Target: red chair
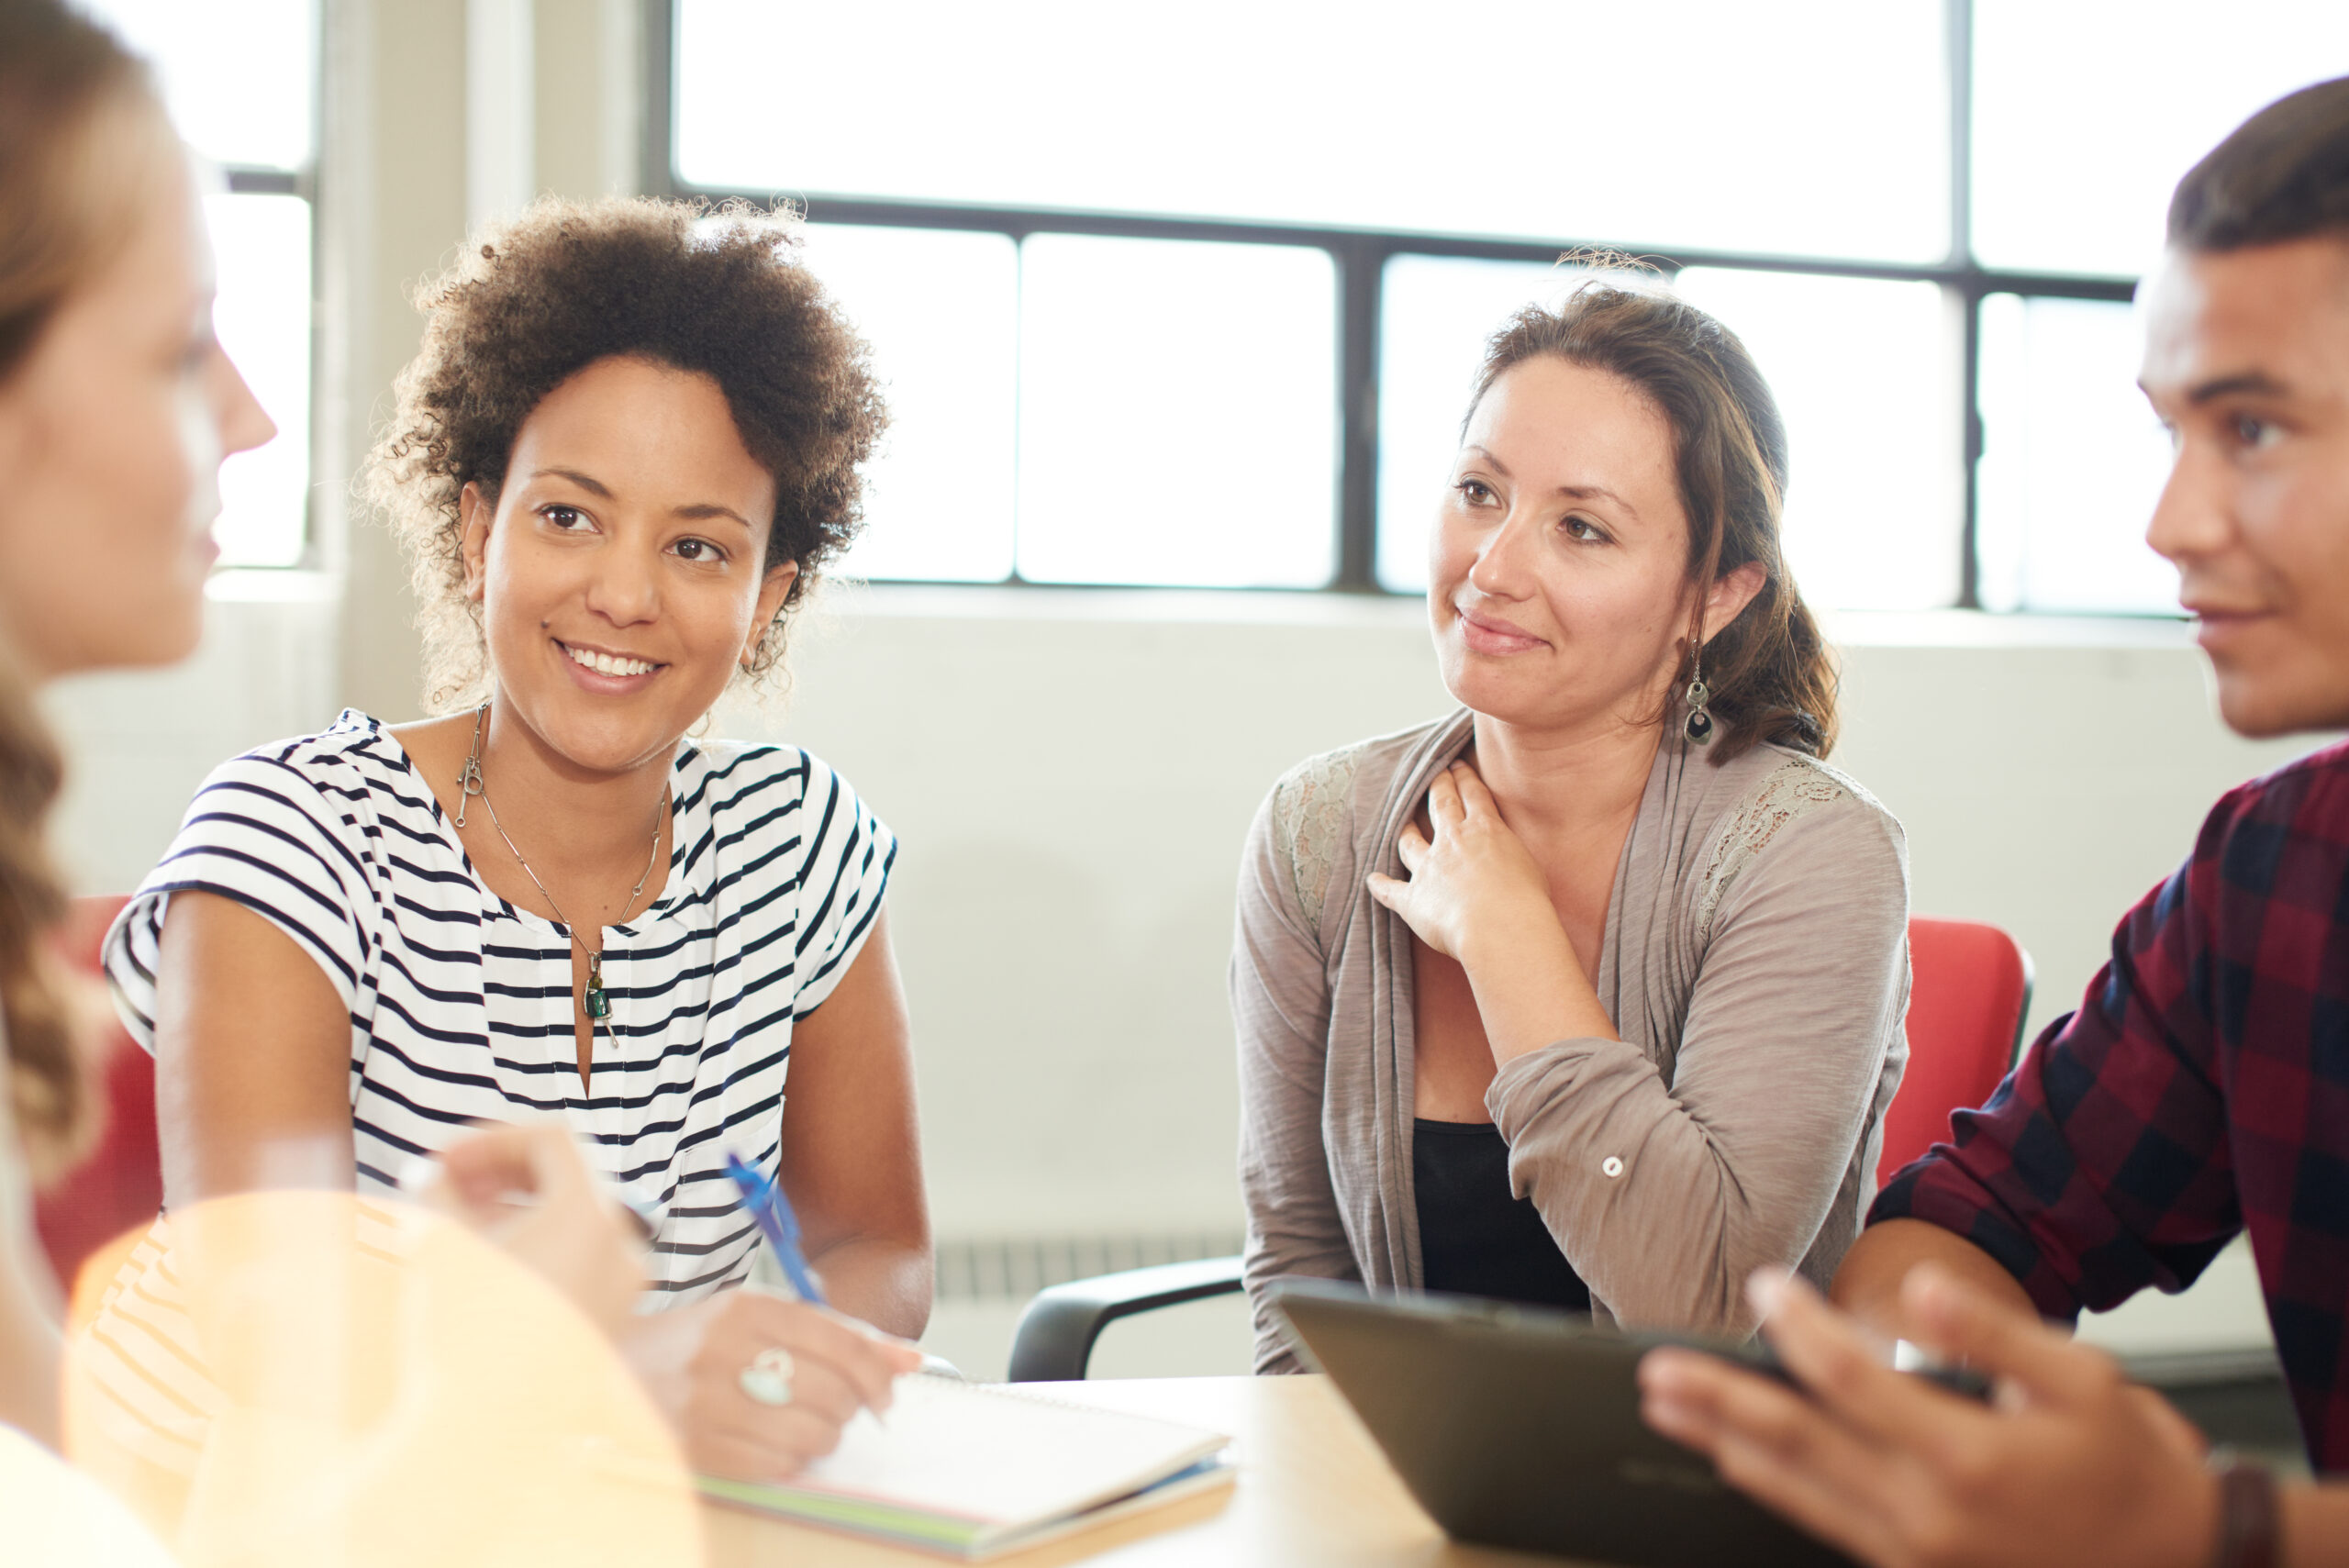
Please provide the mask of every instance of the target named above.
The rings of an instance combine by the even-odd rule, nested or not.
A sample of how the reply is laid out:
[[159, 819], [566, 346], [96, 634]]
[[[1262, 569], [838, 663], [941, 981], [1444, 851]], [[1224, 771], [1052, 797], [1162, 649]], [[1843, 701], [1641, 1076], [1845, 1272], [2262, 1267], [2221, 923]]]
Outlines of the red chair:
[[1905, 1077], [1885, 1116], [1879, 1184], [1936, 1143], [1950, 1140], [1952, 1110], [1983, 1105], [2018, 1058], [2032, 986], [2032, 971], [2028, 954], [2004, 930], [1986, 923], [1920, 917], [1909, 921], [1912, 988], [1906, 1027], [1910, 1054]]
[[[102, 1247], [135, 1229], [144, 1228], [161, 1209], [161, 1195], [152, 1059], [110, 1019], [106, 1039], [98, 1047], [98, 1071], [106, 1098], [106, 1120], [99, 1143], [83, 1162], [49, 1184], [35, 1199], [36, 1226], [60, 1284], [71, 1291], [82, 1264]], [[73, 899], [61, 939], [67, 959], [77, 972], [97, 976], [103, 937], [128, 898], [110, 895]]]

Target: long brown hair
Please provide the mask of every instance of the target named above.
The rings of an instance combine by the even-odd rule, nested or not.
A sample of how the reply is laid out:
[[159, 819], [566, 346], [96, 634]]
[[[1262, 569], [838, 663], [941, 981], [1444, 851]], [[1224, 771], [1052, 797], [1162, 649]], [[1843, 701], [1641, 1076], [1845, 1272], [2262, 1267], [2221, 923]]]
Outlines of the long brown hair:
[[[1833, 657], [1786, 567], [1779, 528], [1788, 466], [1784, 423], [1767, 384], [1740, 339], [1714, 317], [1663, 291], [1593, 281], [1577, 288], [1558, 309], [1526, 306], [1489, 339], [1470, 411], [1508, 369], [1528, 360], [1552, 356], [1619, 376], [1656, 405], [1675, 431], [1676, 484], [1689, 525], [1687, 574], [1697, 592], [1679, 680], [1688, 679], [1698, 649], [1718, 736], [1708, 749], [1719, 764], [1765, 740], [1824, 758], [1836, 740], [1839, 678]], [[1704, 628], [1701, 609], [1709, 584], [1750, 563], [1761, 565], [1765, 580], [1751, 603], [1725, 627]]]
[[[0, 0], [0, 382], [19, 372], [61, 301], [125, 241], [137, 224], [138, 201], [121, 195], [122, 171], [99, 168], [117, 148], [106, 131], [128, 113], [142, 117], [141, 135], [162, 127], [161, 111], [144, 68], [106, 32], [52, 0]], [[0, 1021], [6, 1021], [10, 1096], [26, 1152], [36, 1175], [53, 1174], [71, 1161], [94, 1129], [94, 1100], [80, 1069], [72, 1023], [48, 939], [63, 911], [63, 895], [44, 847], [45, 821], [61, 782], [61, 754], [32, 698], [30, 684], [0, 637]]]

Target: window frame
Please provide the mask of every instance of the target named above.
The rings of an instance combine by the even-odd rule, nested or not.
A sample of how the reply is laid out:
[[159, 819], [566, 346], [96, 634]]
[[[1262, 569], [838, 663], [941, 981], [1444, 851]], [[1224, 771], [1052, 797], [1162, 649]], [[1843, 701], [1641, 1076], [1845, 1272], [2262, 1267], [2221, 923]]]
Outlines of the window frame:
[[[674, 167], [677, 0], [645, 0], [645, 102], [641, 177], [648, 195], [713, 201], [792, 199], [811, 222], [874, 227], [985, 231], [1019, 240], [1037, 232], [1311, 247], [1327, 251], [1336, 272], [1340, 439], [1336, 486], [1334, 575], [1320, 588], [1250, 590], [1418, 597], [1417, 591], [1386, 588], [1376, 577], [1379, 361], [1385, 262], [1398, 254], [1550, 264], [1569, 250], [1602, 248], [1641, 256], [1670, 278], [1691, 267], [1936, 284], [1955, 307], [1963, 327], [1958, 428], [1948, 430], [1965, 476], [1957, 596], [1951, 608], [1982, 610], [1979, 537], [1981, 306], [1993, 294], [2129, 304], [2139, 279], [1987, 268], [1974, 260], [1971, 230], [1971, 160], [1974, 23], [1972, 0], [1943, 0], [1950, 111], [1950, 254], [1939, 263], [1897, 263], [1642, 245], [1618, 237], [1568, 236], [1536, 241], [1431, 233], [874, 198], [849, 194], [718, 187], [684, 183]], [[939, 583], [938, 586], [1119, 586], [1116, 584], [1042, 584], [1020, 577], [1013, 573], [998, 581]], [[2023, 607], [2004, 614], [2048, 614]]]
[[218, 569], [225, 572], [283, 573], [317, 572], [325, 561], [318, 531], [316, 435], [322, 404], [320, 326], [317, 306], [317, 277], [321, 258], [316, 169], [317, 152], [314, 141], [311, 163], [297, 171], [240, 165], [219, 165], [228, 195], [273, 195], [295, 196], [308, 206], [311, 298], [305, 303], [307, 311], [308, 397], [312, 448], [304, 453], [305, 484], [298, 546], [290, 560], [273, 563], [228, 562]]
[[320, 220], [319, 168], [323, 159], [323, 106], [328, 9], [325, 0], [310, 0], [312, 20], [304, 90], [311, 128], [307, 159], [296, 167], [214, 161], [190, 147], [217, 176], [228, 195], [268, 195], [296, 197], [309, 208], [309, 298], [305, 302], [307, 353], [307, 406], [310, 442], [302, 458], [306, 475], [297, 547], [288, 561], [273, 563], [230, 562], [217, 567], [216, 573], [295, 573], [320, 572], [328, 564], [319, 517], [318, 439], [325, 397], [320, 291], [324, 240]]

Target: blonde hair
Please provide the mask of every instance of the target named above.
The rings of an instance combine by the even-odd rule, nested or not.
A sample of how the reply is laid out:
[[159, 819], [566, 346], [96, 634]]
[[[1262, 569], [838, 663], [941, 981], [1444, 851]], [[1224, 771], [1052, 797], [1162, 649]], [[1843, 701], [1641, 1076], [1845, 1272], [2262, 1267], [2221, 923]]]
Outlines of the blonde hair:
[[[63, 300], [117, 254], [135, 231], [144, 210], [146, 187], [123, 176], [145, 149], [177, 147], [147, 71], [109, 33], [52, 0], [7, 0], [0, 6], [0, 382], [20, 371]], [[69, 1165], [95, 1135], [98, 1105], [81, 1066], [72, 1010], [50, 943], [65, 899], [43, 842], [47, 817], [62, 780], [61, 758], [13, 651], [0, 646], [0, 1021], [6, 1024], [9, 1095], [25, 1152], [36, 1176], [53, 1175]]]

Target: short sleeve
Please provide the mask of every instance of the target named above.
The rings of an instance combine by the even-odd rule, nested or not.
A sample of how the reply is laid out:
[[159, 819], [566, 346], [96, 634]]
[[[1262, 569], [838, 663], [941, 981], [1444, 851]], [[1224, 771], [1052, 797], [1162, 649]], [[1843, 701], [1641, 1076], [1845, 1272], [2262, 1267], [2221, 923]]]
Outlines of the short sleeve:
[[805, 853], [798, 883], [798, 916], [793, 939], [798, 984], [793, 1012], [795, 1019], [807, 1017], [827, 999], [861, 950], [878, 913], [897, 848], [895, 837], [838, 774], [812, 757], [806, 759], [806, 784], [800, 806]]
[[363, 790], [355, 777], [338, 782], [332, 764], [304, 765], [286, 756], [250, 754], [225, 762], [200, 787], [169, 851], [117, 918], [104, 942], [104, 968], [124, 1026], [144, 1050], [154, 1051], [155, 980], [160, 932], [172, 895], [202, 891], [233, 900], [268, 920], [310, 956], [350, 1009], [357, 1000], [369, 955], [376, 906], [362, 825]]

